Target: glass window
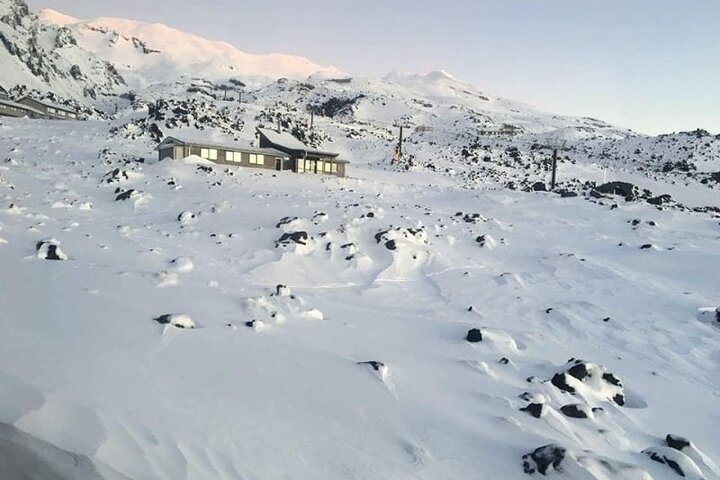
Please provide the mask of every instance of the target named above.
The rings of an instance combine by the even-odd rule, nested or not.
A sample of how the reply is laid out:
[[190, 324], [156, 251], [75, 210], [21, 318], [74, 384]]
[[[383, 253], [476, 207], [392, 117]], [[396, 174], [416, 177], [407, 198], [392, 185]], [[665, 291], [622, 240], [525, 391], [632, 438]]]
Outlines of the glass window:
[[325, 162], [325, 164], [324, 169], [325, 173], [331, 173], [331, 169], [334, 164], [333, 164], [330, 162]]
[[241, 152], [233, 152], [229, 151], [227, 152], [226, 153], [226, 161], [235, 162], [240, 163], [242, 160], [242, 156]]
[[249, 157], [249, 163], [251, 164], [264, 165], [265, 161], [264, 155], [260, 154], [250, 154]]
[[338, 172], [337, 167], [339, 166], [335, 163], [334, 164], [333, 162], [331, 171], [332, 173], [336, 173]]
[[201, 157], [206, 159], [213, 160], [217, 160], [217, 156], [218, 150], [214, 149], [201, 148]]
[[304, 172], [305, 168], [304, 167], [304, 159], [298, 159], [297, 162], [297, 171], [300, 172]]
[[318, 160], [317, 162], [316, 173], [322, 173], [324, 169], [324, 163], [322, 160]]

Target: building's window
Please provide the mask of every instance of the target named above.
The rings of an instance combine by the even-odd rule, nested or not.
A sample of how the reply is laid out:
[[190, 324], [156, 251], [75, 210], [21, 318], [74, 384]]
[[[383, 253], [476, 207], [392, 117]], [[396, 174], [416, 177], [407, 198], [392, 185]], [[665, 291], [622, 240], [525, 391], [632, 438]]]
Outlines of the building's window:
[[264, 165], [265, 161], [265, 156], [261, 154], [250, 154], [249, 157], [249, 163], [252, 164], [260, 165]]
[[56, 111], [56, 109], [52, 108], [48, 108], [48, 111], [51, 113], [55, 113]]
[[76, 119], [76, 114], [72, 113], [69, 113], [68, 115], [69, 117], [74, 119], [75, 117]]
[[318, 160], [317, 162], [316, 173], [322, 173], [324, 168], [324, 163], [322, 160]]
[[332, 167], [331, 172], [333, 173], [337, 173], [338, 171], [338, 165], [336, 163], [332, 163]]
[[300, 173], [304, 172], [305, 169], [304, 164], [304, 159], [298, 159], [297, 162], [297, 171]]
[[226, 151], [226, 157], [225, 157], [227, 161], [240, 163], [242, 160], [242, 156], [241, 152], [232, 152], [228, 151], [227, 153]]
[[325, 162], [324, 168], [324, 172], [327, 173], [331, 173], [333, 164], [334, 166], [334, 164], [330, 162]]
[[217, 160], [217, 151], [218, 150], [214, 149], [201, 148], [201, 157], [206, 159], [213, 160]]
[[64, 116], [67, 114], [63, 111], [58, 111], [58, 112], [60, 116]]

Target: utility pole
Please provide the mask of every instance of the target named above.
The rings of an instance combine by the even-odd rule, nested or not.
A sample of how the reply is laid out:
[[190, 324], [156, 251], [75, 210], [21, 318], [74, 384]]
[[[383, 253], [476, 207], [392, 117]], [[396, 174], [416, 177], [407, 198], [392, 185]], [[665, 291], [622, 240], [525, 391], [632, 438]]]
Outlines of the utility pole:
[[311, 109], [310, 112], [310, 129], [312, 132], [314, 125], [314, 109]]
[[541, 147], [552, 150], [552, 167], [550, 190], [551, 191], [555, 190], [557, 175], [557, 170], [558, 150], [562, 151], [566, 150], [566, 141], [558, 139], [551, 139], [544, 145]]
[[398, 144], [396, 150], [396, 157], [399, 161], [402, 157], [403, 132], [404, 128], [410, 128], [410, 124], [401, 122], [396, 122], [393, 127], [399, 128], [399, 137]]

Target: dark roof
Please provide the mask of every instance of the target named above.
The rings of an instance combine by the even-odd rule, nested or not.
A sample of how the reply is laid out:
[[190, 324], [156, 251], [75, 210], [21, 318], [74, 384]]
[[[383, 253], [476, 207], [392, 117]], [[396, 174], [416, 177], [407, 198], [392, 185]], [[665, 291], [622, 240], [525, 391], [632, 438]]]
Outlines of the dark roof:
[[44, 113], [34, 108], [27, 105], [11, 101], [5, 98], [0, 98], [0, 104], [20, 109], [40, 115], [44, 116]]
[[49, 108], [53, 108], [58, 110], [62, 110], [70, 113], [77, 114], [77, 111], [69, 107], [62, 105], [57, 104], [44, 100], [40, 100], [27, 96], [18, 101], [22, 102], [22, 101], [27, 99], [31, 100]]
[[287, 157], [287, 153], [271, 148], [259, 148], [242, 145], [227, 145], [204, 142], [199, 142], [188, 140], [183, 140], [176, 137], [167, 136], [154, 150], [158, 150], [166, 144], [177, 145], [186, 145], [204, 148], [209, 148], [230, 151], [238, 151], [248, 153], [253, 153], [264, 154], [283, 157]]
[[305, 144], [288, 132], [277, 132], [277, 131], [265, 128], [257, 128], [258, 133], [265, 137], [270, 143], [278, 147], [295, 152], [302, 155], [303, 153], [316, 156], [336, 157], [340, 154], [337, 153], [321, 151], [313, 148]]

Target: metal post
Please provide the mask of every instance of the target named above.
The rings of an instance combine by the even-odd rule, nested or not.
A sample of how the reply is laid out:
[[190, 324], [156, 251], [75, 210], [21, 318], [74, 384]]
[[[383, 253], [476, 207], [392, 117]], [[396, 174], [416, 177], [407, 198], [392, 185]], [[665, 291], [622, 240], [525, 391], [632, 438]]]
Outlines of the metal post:
[[402, 153], [403, 133], [403, 126], [399, 126], [399, 137], [398, 152], [398, 156], [401, 157], [402, 157]]
[[552, 192], [555, 188], [556, 181], [557, 163], [557, 149], [553, 149], [552, 165], [552, 169], [551, 184], [550, 189]]
[[314, 112], [315, 111], [311, 110], [310, 129], [312, 132], [314, 125]]

